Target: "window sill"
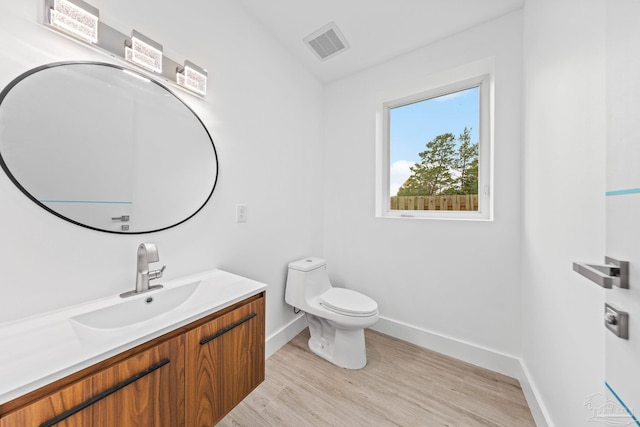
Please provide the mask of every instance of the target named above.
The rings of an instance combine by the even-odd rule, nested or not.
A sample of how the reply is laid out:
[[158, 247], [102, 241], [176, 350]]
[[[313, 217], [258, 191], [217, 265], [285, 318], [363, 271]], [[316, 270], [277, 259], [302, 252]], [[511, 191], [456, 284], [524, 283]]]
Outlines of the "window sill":
[[376, 214], [376, 218], [408, 220], [440, 220], [463, 221], [473, 221], [492, 222], [493, 219], [492, 215], [480, 212], [454, 211], [425, 211], [421, 212], [413, 211], [395, 211], [395, 210]]

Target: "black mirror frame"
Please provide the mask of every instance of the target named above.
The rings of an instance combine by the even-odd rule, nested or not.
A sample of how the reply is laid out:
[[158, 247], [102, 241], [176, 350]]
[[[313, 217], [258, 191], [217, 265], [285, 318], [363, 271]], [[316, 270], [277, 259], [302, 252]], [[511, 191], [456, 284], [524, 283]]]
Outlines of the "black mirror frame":
[[8, 93], [19, 83], [26, 78], [34, 74], [47, 69], [68, 65], [95, 65], [104, 66], [127, 71], [136, 74], [160, 87], [165, 90], [187, 108], [194, 116], [202, 126], [211, 143], [215, 159], [216, 175], [210, 192], [200, 207], [194, 212], [179, 222], [157, 229], [141, 231], [124, 231], [106, 230], [81, 223], [65, 216], [44, 205], [25, 189], [11, 172], [0, 151], [0, 165], [13, 184], [34, 203], [50, 213], [66, 221], [85, 228], [102, 232], [114, 234], [131, 235], [147, 234], [166, 230], [177, 226], [187, 221], [200, 212], [209, 201], [212, 196], [218, 181], [219, 171], [219, 165], [218, 154], [214, 143], [208, 130], [200, 118], [192, 108], [167, 87], [154, 79], [135, 70], [123, 67], [115, 64], [92, 61], [61, 61], [36, 67], [23, 73], [11, 81], [0, 93], [0, 108]]

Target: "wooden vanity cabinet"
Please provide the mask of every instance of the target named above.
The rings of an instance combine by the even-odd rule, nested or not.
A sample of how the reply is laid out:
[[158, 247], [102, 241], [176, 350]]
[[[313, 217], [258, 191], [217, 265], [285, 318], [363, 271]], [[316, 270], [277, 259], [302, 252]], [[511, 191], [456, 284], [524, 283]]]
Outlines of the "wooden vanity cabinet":
[[221, 419], [259, 384], [264, 380], [264, 302], [261, 298], [192, 330], [186, 334], [186, 368], [185, 379], [187, 400], [186, 409], [187, 427], [211, 427]]
[[264, 333], [265, 295], [261, 293], [95, 365], [0, 406], [0, 427], [56, 426], [61, 427], [127, 427], [131, 426], [150, 427], [211, 427], [264, 380]]
[[184, 406], [184, 337], [180, 336], [166, 341], [51, 394], [1, 418], [0, 427], [55, 426], [63, 427], [98, 426], [184, 426], [184, 418], [182, 414]]

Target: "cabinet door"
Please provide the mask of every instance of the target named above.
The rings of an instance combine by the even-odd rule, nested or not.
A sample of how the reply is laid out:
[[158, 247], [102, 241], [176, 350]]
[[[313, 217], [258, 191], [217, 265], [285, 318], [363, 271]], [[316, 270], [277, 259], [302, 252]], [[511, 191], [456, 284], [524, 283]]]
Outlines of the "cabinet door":
[[264, 380], [264, 297], [236, 309], [186, 334], [186, 375], [185, 380], [187, 404], [186, 409], [186, 418], [188, 427], [211, 427]]
[[33, 403], [0, 419], [0, 427], [17, 427], [46, 426], [67, 427], [88, 427], [165, 426], [169, 427], [184, 426], [184, 336], [179, 336], [131, 357]]

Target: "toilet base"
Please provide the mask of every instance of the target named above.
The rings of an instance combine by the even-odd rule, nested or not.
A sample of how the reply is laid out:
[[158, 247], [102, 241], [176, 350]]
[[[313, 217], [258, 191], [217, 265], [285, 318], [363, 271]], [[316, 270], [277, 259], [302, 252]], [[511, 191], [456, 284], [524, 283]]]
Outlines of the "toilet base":
[[367, 363], [364, 329], [344, 329], [335, 326], [325, 319], [306, 313], [306, 316], [311, 336], [308, 343], [309, 347], [312, 352], [337, 366], [348, 369], [361, 369], [365, 367]]

